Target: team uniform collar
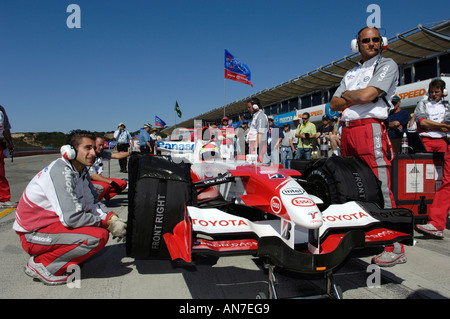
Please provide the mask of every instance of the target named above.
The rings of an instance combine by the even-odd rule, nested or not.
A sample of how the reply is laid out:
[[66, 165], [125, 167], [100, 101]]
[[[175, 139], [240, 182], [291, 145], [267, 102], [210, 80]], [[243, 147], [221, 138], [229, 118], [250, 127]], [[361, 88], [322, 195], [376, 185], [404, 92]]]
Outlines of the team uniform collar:
[[365, 62], [364, 63], [361, 59], [358, 63], [360, 66], [372, 66], [374, 64], [378, 63], [378, 62], [381, 58], [381, 54], [377, 54], [377, 55], [370, 59]]
[[80, 172], [77, 171], [73, 165], [70, 160], [68, 160], [63, 157], [60, 158], [60, 159], [65, 162], [68, 167], [70, 167], [73, 172], [79, 174], [79, 177], [84, 177], [88, 173], [89, 169], [90, 168], [86, 167]]

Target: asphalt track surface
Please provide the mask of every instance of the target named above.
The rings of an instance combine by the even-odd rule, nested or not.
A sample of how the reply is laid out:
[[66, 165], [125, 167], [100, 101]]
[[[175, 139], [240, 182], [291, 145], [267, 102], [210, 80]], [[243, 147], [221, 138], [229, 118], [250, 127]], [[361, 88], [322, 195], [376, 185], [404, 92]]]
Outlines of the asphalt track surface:
[[[84, 262], [80, 272], [81, 280], [71, 287], [67, 285], [50, 287], [30, 278], [22, 271], [29, 257], [22, 249], [18, 237], [12, 229], [15, 209], [0, 211], [0, 299], [151, 299], [210, 300], [214, 299], [227, 300], [254, 300], [258, 292], [268, 292], [268, 274], [260, 260], [250, 256], [214, 258], [209, 256], [200, 256], [195, 259], [195, 266], [186, 268], [168, 260], [150, 259], [137, 259], [126, 256], [125, 244], [110, 240], [107, 245], [101, 252]], [[341, 287], [344, 299], [450, 299], [450, 222], [448, 222], [444, 240], [429, 239], [420, 234], [415, 233], [415, 245], [406, 247], [407, 263], [381, 269], [375, 279], [375, 271], [368, 269], [372, 257], [381, 252], [380, 249], [367, 249], [355, 251], [334, 273], [335, 282]], [[18, 201], [24, 189], [33, 176], [59, 156], [54, 154], [14, 158], [14, 162], [6, 158], [6, 174], [11, 186], [12, 200]], [[304, 297], [323, 293], [325, 289], [325, 281], [323, 277], [287, 273], [278, 268], [275, 275], [278, 280], [276, 287], [279, 298]], [[106, 203], [107, 206], [127, 220], [127, 190]], [[118, 160], [112, 160], [109, 167], [105, 164], [105, 175], [118, 178], [127, 178], [127, 174], [119, 173]]]

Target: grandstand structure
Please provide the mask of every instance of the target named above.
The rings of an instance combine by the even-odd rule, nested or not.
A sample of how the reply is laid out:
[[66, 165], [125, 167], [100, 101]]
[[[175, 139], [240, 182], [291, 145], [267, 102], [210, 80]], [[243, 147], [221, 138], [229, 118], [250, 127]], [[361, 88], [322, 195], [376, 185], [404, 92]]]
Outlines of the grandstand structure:
[[[194, 120], [211, 121], [220, 121], [224, 114], [224, 108], [227, 116], [236, 123], [242, 114], [249, 118], [247, 107], [247, 101], [255, 97], [259, 98], [265, 113], [269, 115], [277, 115], [299, 110], [305, 111], [319, 105], [323, 105], [329, 102], [346, 72], [354, 67], [360, 59], [360, 53], [355, 53], [329, 63], [281, 84], [219, 107], [177, 124], [177, 128], [194, 128]], [[388, 40], [389, 44], [387, 49], [383, 51], [383, 57], [391, 58], [399, 65], [399, 86], [404, 86], [440, 76], [450, 76], [450, 19], [426, 26], [419, 25], [415, 28], [396, 35]], [[168, 135], [174, 130], [176, 126], [171, 126], [162, 131]]]

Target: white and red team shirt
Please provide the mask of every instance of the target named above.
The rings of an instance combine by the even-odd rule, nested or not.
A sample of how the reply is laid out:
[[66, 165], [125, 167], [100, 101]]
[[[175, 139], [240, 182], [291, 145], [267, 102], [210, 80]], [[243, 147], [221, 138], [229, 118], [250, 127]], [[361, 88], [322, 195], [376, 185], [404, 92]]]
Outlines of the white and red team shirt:
[[59, 158], [41, 171], [33, 178], [27, 186], [18, 204], [13, 229], [18, 232], [26, 233], [35, 231], [54, 223], [59, 222], [66, 227], [71, 228], [76, 228], [90, 226], [104, 226], [107, 216], [106, 207], [95, 200], [96, 193], [91, 182], [87, 167], [80, 173], [74, 169], [71, 163], [63, 158]]
[[[346, 91], [352, 91], [366, 88], [371, 86], [383, 90], [386, 101], [391, 101], [397, 87], [398, 77], [398, 65], [391, 59], [382, 57], [378, 55], [371, 59], [357, 66], [346, 73], [334, 95], [339, 98]], [[364, 104], [354, 105], [348, 108], [343, 111], [341, 121], [350, 121], [371, 118], [383, 120], [388, 119], [389, 107], [381, 97], [375, 102], [371, 102]]]
[[[435, 102], [428, 98], [420, 100], [416, 107], [414, 112], [417, 123], [424, 119], [428, 119], [438, 123], [443, 123], [450, 124], [450, 107], [447, 101], [440, 100], [439, 102]], [[421, 129], [419, 125], [418, 131], [420, 136], [423, 136], [431, 138], [444, 138], [447, 136], [447, 132], [438, 131]]]

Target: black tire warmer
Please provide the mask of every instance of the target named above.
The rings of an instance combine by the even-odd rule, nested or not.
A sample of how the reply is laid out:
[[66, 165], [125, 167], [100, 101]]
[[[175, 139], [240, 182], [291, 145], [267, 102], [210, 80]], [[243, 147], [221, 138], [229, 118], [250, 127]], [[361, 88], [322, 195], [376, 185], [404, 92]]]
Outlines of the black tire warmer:
[[381, 183], [372, 171], [368, 165], [357, 159], [352, 157], [346, 157], [334, 156], [326, 159], [321, 159], [315, 162], [303, 172], [303, 178], [317, 186], [318, 191], [318, 195], [324, 202], [326, 208], [331, 204], [341, 204], [350, 201], [375, 202], [381, 207], [385, 207], [380, 187]]
[[175, 226], [185, 218], [185, 206], [195, 203], [196, 197], [190, 176], [190, 165], [185, 163], [175, 163], [166, 157], [146, 155], [132, 155], [129, 160], [128, 218], [126, 245], [127, 256], [141, 258], [152, 257], [170, 257], [163, 235], [167, 233], [172, 233]]

